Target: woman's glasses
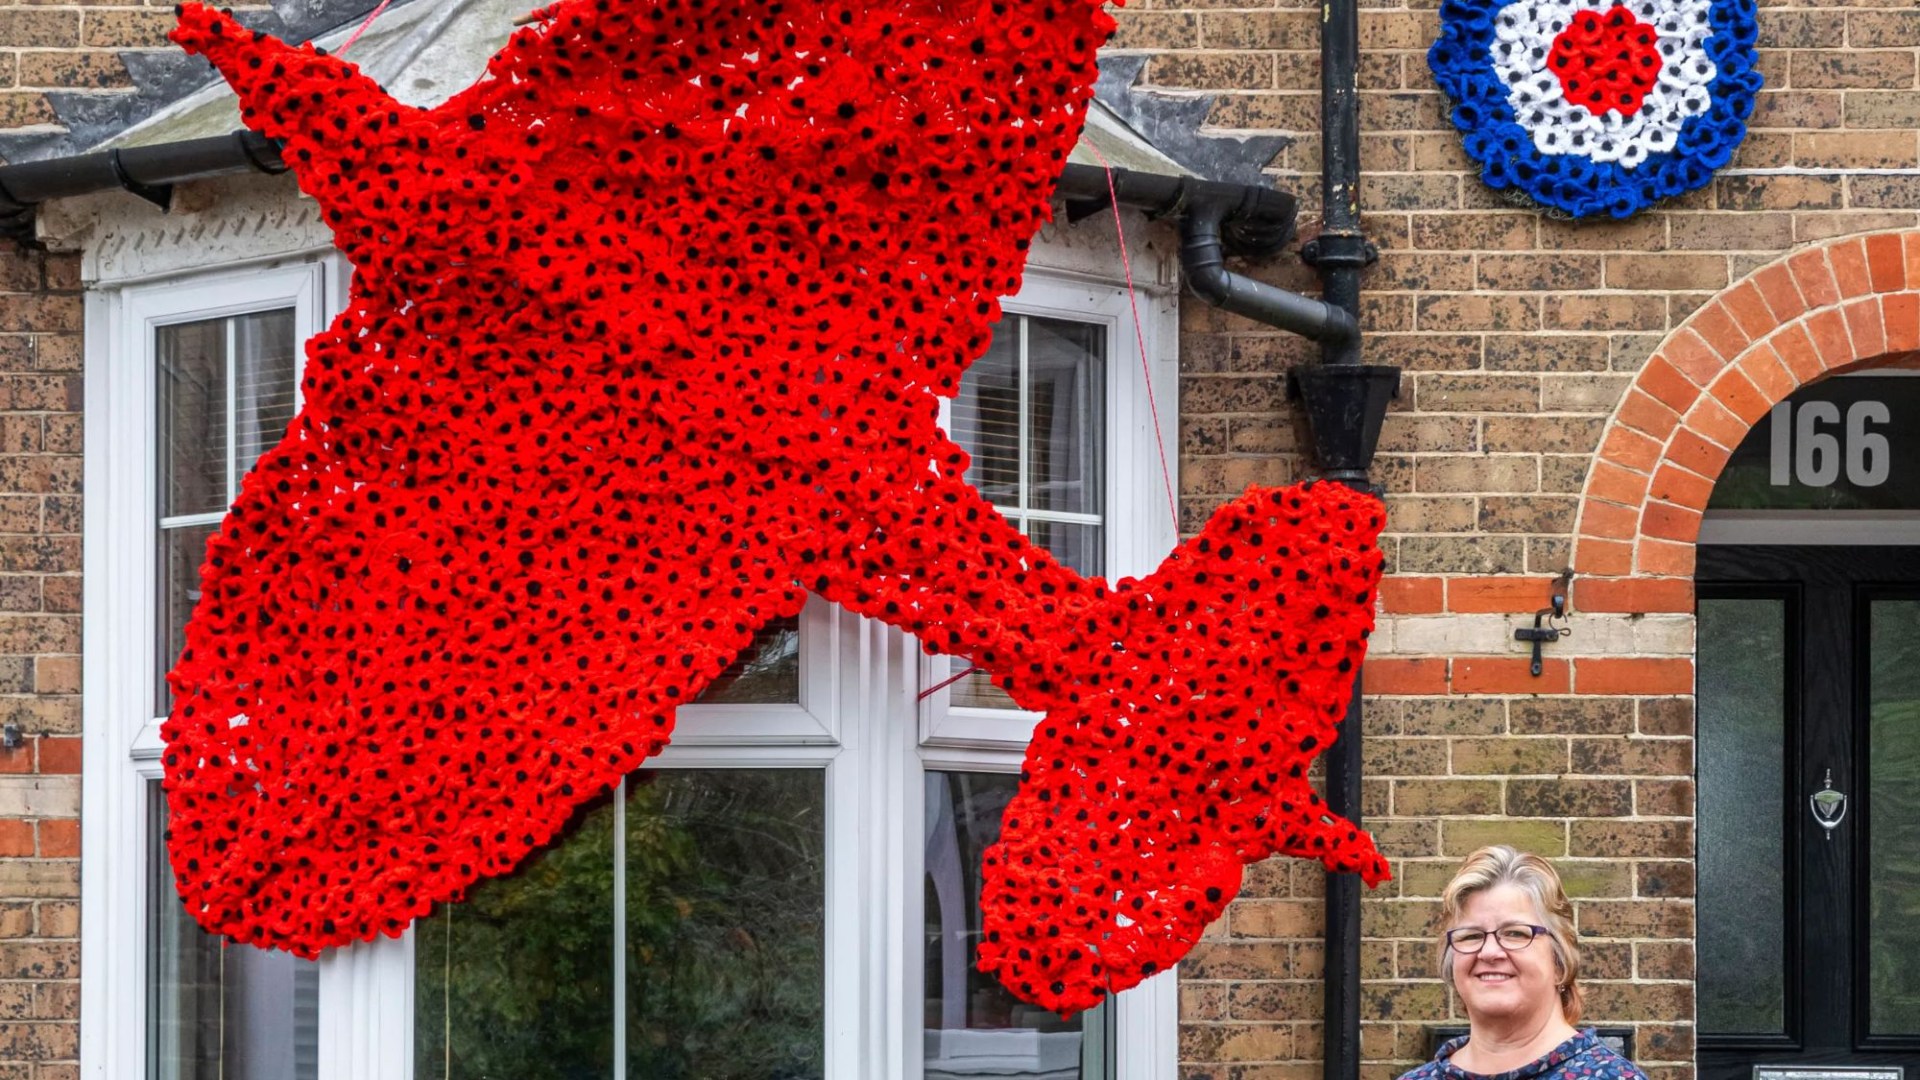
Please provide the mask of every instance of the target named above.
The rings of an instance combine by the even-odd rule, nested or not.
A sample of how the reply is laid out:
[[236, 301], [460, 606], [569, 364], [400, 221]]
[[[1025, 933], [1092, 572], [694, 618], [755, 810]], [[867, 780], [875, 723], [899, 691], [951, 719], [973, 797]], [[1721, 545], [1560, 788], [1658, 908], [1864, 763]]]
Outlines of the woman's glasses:
[[1526, 949], [1538, 935], [1552, 936], [1548, 928], [1536, 925], [1515, 923], [1502, 926], [1491, 932], [1478, 928], [1459, 928], [1446, 932], [1445, 941], [1456, 953], [1475, 954], [1483, 949], [1490, 938], [1495, 939], [1504, 951], [1515, 952]]

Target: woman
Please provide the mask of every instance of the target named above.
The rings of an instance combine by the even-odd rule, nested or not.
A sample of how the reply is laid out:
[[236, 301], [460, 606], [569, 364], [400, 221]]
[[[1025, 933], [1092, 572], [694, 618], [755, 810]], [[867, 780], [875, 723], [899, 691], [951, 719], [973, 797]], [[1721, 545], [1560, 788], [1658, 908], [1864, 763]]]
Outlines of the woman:
[[1583, 1003], [1578, 977], [1579, 954], [1570, 905], [1555, 869], [1543, 859], [1503, 845], [1483, 848], [1469, 856], [1443, 892], [1442, 978], [1455, 990], [1470, 1020], [1469, 1034], [1442, 1045], [1434, 1060], [1406, 1074], [1401, 1080], [1455, 1080], [1462, 1075], [1538, 1080], [1646, 1080], [1643, 1073], [1599, 1040], [1595, 1032], [1576, 1030]]

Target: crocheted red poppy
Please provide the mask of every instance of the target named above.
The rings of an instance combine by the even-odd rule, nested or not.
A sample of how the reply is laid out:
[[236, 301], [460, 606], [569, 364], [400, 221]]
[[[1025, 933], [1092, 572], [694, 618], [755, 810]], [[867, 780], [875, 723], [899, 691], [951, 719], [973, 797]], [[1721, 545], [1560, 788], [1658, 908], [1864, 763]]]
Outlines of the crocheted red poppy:
[[255, 33], [204, 6], [185, 7], [174, 40], [213, 61], [239, 91], [247, 123], [273, 137], [357, 269], [347, 310], [308, 343], [301, 414], [250, 475], [209, 550], [165, 729], [171, 860], [189, 908], [211, 931], [304, 954], [404, 926], [551, 840], [571, 814], [667, 743], [678, 704], [693, 700], [769, 620], [795, 613], [809, 590], [985, 666], [1022, 705], [1048, 712], [989, 872], [987, 965], [1029, 999], [1072, 1010], [1174, 961], [1232, 895], [1242, 862], [1282, 850], [1381, 878], [1386, 870], [1366, 835], [1325, 816], [1303, 779], [1308, 758], [1330, 740], [1371, 620], [1381, 506], [1344, 488], [1252, 493], [1230, 506], [1150, 580], [1109, 585], [1075, 575], [1017, 533], [962, 478], [968, 459], [937, 427], [938, 404], [984, 347], [1083, 118], [1097, 45], [1113, 26], [1096, 1], [918, 0], [739, 5], [668, 0], [567, 0], [515, 35], [479, 83], [432, 110], [399, 105], [347, 63]]

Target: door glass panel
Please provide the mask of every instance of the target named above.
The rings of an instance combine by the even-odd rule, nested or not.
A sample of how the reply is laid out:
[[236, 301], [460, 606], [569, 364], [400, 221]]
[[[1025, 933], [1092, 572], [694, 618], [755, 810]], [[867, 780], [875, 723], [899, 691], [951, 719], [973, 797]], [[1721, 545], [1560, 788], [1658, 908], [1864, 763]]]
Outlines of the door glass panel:
[[201, 929], [189, 916], [175, 886], [164, 848], [165, 799], [157, 781], [149, 787], [152, 846], [149, 876], [151, 883], [147, 1001], [148, 1077], [152, 1080], [315, 1080], [318, 1073], [318, 967], [286, 953], [230, 943]]
[[927, 772], [925, 782], [926, 797], [924, 1027], [925, 1080], [991, 1076], [1021, 1080], [1104, 1080], [1111, 1072], [1107, 1004], [1065, 1020], [1049, 1010], [1023, 1002], [975, 966], [983, 926], [979, 903], [983, 851], [998, 839], [1002, 814], [1017, 788], [1018, 775], [962, 772]]
[[1699, 1024], [1706, 1033], [1780, 1033], [1785, 1031], [1785, 978], [1784, 943], [1786, 862], [1780, 821], [1786, 735], [1786, 601], [1778, 598], [1702, 598], [1699, 603], [1697, 688]]
[[1870, 1031], [1875, 1034], [1920, 1035], [1920, 599], [1884, 599], [1870, 602], [1869, 681], [1869, 778], [1868, 961]]
[[607, 797], [583, 813], [562, 842], [535, 856], [511, 876], [482, 881], [461, 904], [445, 905], [415, 924], [415, 1076], [423, 1080], [481, 1080], [497, 1076], [534, 1080], [606, 1080], [612, 1076], [613, 1052], [615, 801]]

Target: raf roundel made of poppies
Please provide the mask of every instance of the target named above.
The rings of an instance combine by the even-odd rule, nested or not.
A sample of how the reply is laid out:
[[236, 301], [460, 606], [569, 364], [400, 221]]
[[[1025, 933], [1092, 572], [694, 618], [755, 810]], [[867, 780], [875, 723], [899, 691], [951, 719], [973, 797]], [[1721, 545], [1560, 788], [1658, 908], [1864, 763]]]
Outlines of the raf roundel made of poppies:
[[1728, 161], [1741, 140], [1762, 78], [1754, 68], [1755, 16], [1753, 0], [1445, 0], [1441, 8], [1442, 30], [1428, 57], [1438, 83], [1454, 100], [1453, 118], [1489, 187], [1518, 190], [1548, 206], [1581, 217], [1605, 212], [1622, 219], [1659, 200], [1701, 187]]

